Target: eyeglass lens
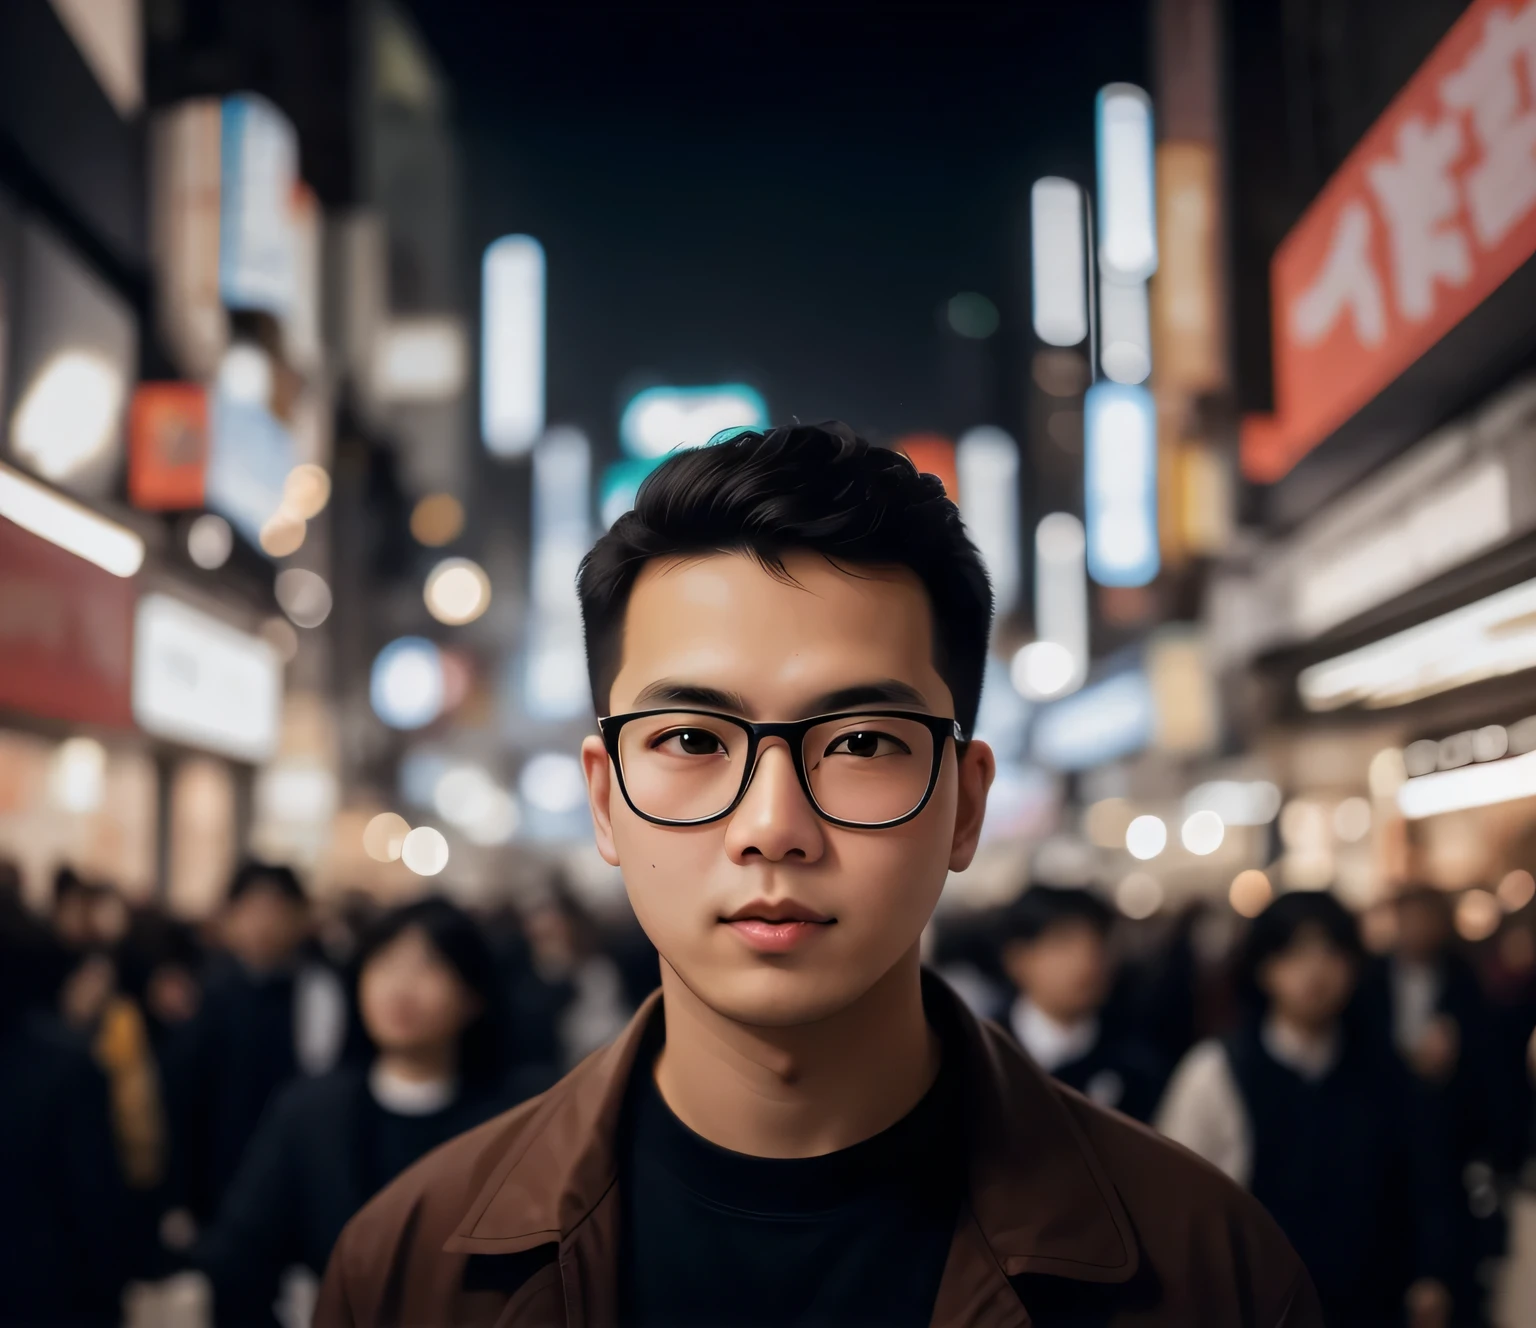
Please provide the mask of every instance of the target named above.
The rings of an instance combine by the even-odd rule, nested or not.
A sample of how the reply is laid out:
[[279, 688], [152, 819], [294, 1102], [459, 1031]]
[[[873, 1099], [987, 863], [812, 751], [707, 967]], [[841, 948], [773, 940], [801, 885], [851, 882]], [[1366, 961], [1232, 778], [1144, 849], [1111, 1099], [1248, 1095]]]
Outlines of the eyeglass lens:
[[[846, 715], [815, 726], [806, 733], [802, 749], [805, 772], [815, 802], [825, 815], [841, 821], [873, 825], [902, 818], [922, 803], [932, 777], [935, 738], [931, 729], [921, 722], [889, 716]], [[701, 714], [663, 713], [632, 720], [620, 731], [619, 760], [629, 798], [640, 812], [664, 820], [697, 821], [721, 814], [736, 800], [748, 776], [749, 732], [728, 720]]]

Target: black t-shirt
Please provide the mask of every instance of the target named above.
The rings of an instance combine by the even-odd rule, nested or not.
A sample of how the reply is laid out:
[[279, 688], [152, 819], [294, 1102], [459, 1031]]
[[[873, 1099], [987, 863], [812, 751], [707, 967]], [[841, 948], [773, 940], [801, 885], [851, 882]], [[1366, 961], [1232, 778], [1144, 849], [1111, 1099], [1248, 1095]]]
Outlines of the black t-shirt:
[[879, 1135], [836, 1153], [801, 1159], [762, 1159], [721, 1149], [689, 1130], [669, 1109], [653, 1083], [651, 1054], [639, 1060], [619, 1132], [621, 1225], [619, 1260], [620, 1322], [636, 1328], [719, 1328], [723, 1325], [928, 1325], [953, 1236], [963, 1185], [963, 1145], [953, 1076], [946, 1067], [914, 1111]]

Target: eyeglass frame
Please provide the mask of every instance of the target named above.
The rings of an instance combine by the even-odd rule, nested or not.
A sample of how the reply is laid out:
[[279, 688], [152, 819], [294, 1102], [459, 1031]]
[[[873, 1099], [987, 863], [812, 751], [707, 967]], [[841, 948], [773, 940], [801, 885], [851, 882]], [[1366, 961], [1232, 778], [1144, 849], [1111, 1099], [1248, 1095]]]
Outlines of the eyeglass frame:
[[[859, 710], [834, 712], [793, 721], [756, 722], [723, 712], [682, 707], [662, 707], [598, 718], [598, 726], [627, 806], [638, 816], [649, 823], [668, 828], [687, 828], [711, 824], [732, 815], [744, 798], [755, 776], [762, 740], [782, 737], [788, 750], [799, 783], [812, 810], [823, 820], [840, 828], [877, 830], [895, 828], [915, 818], [926, 808], [937, 785], [947, 738], [954, 738], [958, 758], [967, 744], [962, 727], [956, 719], [907, 710]], [[813, 728], [838, 719], [899, 718], [917, 722], [930, 730], [934, 738], [933, 761], [925, 791], [916, 806], [902, 816], [882, 822], [857, 822], [834, 817], [820, 806], [811, 787], [805, 765], [804, 740]], [[628, 722], [660, 715], [696, 715], [731, 723], [748, 734], [748, 745], [741, 786], [727, 807], [706, 817], [680, 820], [655, 816], [637, 807], [627, 787], [619, 747], [619, 733]]]

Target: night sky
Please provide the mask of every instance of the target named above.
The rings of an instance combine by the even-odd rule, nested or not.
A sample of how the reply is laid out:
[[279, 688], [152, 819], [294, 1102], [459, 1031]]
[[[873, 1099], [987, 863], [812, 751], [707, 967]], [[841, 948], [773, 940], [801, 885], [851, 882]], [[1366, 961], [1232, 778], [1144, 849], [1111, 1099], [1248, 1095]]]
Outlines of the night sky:
[[[415, 16], [453, 86], [455, 119], [464, 148], [469, 253], [504, 232], [529, 231], [545, 243], [549, 265], [549, 418], [580, 424], [606, 452], [628, 393], [650, 382], [701, 383], [742, 378], [763, 389], [775, 419], [842, 417], [878, 439], [917, 429], [958, 430], [986, 415], [1019, 430], [1029, 349], [1026, 220], [1029, 182], [1042, 173], [1090, 178], [1093, 92], [1106, 81], [1146, 79], [1146, 13], [1139, 0], [1058, 0], [1056, 4], [647, 7], [489, 5], [480, 0], [415, 0]], [[961, 289], [984, 292], [1002, 312], [1000, 332], [982, 347], [942, 332], [942, 304]]]

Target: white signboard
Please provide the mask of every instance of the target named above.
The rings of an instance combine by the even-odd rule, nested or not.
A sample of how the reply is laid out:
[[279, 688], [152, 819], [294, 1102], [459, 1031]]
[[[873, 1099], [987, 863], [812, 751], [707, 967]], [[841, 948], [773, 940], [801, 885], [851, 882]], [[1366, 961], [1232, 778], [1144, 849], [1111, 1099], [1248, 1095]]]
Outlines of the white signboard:
[[241, 631], [171, 596], [151, 593], [139, 599], [135, 620], [132, 702], [136, 722], [149, 734], [244, 761], [261, 762], [273, 755], [279, 738], [283, 679], [281, 662], [272, 647], [264, 640]]

